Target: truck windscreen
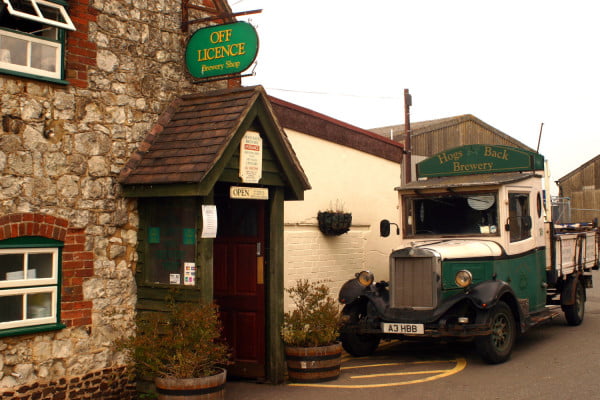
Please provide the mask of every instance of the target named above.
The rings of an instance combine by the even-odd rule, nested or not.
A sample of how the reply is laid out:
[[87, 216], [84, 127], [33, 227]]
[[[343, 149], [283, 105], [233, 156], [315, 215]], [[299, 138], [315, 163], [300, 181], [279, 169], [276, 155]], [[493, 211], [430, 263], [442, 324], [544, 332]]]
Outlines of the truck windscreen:
[[406, 223], [406, 230], [407, 236], [422, 235], [486, 235], [498, 233], [498, 225], [497, 194], [493, 192], [486, 193], [455, 193], [408, 197], [405, 201]]

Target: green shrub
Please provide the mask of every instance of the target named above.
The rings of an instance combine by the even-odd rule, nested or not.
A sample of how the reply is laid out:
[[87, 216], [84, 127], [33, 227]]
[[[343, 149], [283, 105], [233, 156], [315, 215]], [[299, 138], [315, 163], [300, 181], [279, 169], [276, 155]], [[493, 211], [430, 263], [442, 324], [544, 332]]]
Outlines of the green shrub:
[[291, 298], [295, 305], [295, 309], [285, 313], [281, 332], [283, 340], [286, 344], [293, 346], [308, 347], [329, 345], [337, 341], [339, 333], [340, 321], [339, 307], [337, 301], [329, 295], [329, 287], [320, 281], [311, 283], [307, 280], [298, 280], [294, 286], [285, 290]]
[[140, 376], [155, 377], [191, 378], [212, 375], [217, 372], [218, 367], [223, 366], [229, 363], [229, 348], [221, 337], [222, 327], [219, 318], [218, 309], [215, 304], [189, 303], [177, 303], [170, 301], [166, 312], [148, 312], [142, 315], [138, 315], [136, 335], [121, 343], [120, 347], [129, 350]]

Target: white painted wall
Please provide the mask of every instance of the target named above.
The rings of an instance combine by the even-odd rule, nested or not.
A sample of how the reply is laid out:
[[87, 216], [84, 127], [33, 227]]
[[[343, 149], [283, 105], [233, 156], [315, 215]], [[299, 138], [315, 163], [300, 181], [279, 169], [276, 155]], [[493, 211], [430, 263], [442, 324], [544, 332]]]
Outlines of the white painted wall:
[[[291, 201], [285, 203], [285, 231], [284, 235], [285, 257], [285, 286], [290, 287], [298, 279], [325, 280], [330, 281], [331, 292], [336, 298], [341, 285], [361, 270], [368, 269], [374, 273], [376, 281], [388, 279], [388, 258], [391, 251], [399, 243], [399, 237], [395, 235], [385, 238], [379, 237], [379, 221], [384, 218], [396, 223], [398, 216], [397, 204], [398, 196], [394, 188], [400, 184], [400, 164], [302, 133], [287, 129], [286, 132], [313, 189], [305, 192], [305, 201]], [[317, 213], [336, 206], [336, 201], [344, 205], [344, 211], [352, 213], [352, 225], [349, 232], [340, 236], [325, 236], [318, 230]]]

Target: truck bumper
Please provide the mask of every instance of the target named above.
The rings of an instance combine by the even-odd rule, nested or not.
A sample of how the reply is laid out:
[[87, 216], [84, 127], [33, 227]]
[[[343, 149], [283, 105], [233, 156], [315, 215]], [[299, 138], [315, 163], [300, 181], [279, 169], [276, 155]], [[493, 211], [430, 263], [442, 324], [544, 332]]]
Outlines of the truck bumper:
[[[383, 332], [382, 324], [377, 328], [354, 327], [362, 334], [370, 334], [389, 339], [399, 339], [403, 337], [418, 338], [437, 338], [446, 337], [467, 338], [477, 336], [484, 336], [492, 333], [489, 324], [446, 324], [442, 321], [434, 324], [424, 324], [424, 328], [423, 333], [418, 333], [414, 334], [405, 332], [401, 333], [397, 333]], [[423, 325], [417, 323], [413, 324], [403, 322], [402, 325]]]

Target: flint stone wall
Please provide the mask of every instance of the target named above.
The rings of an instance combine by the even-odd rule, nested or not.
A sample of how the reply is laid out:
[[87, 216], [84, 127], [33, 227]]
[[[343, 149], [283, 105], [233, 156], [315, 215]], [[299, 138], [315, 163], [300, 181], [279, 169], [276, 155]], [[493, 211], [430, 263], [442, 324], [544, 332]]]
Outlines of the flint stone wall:
[[1, 115], [0, 146], [0, 216], [27, 214], [68, 220], [69, 229], [83, 232], [82, 250], [92, 254], [93, 271], [80, 282], [82, 301], [91, 305], [91, 321], [83, 319], [60, 331], [4, 338], [0, 339], [0, 393], [17, 393], [20, 388], [73, 379], [82, 379], [95, 371], [103, 371], [103, 376], [118, 371], [123, 374], [126, 358], [114, 348], [115, 340], [133, 333], [136, 298], [135, 281], [132, 273], [135, 268], [138, 218], [135, 200], [122, 198], [117, 175], [170, 100], [182, 94], [224, 88], [227, 83], [193, 84], [184, 67], [185, 42], [190, 34], [181, 32], [181, 0], [69, 0], [69, 12], [78, 30], [68, 33], [66, 58], [68, 86], [4, 75], [0, 76]]

